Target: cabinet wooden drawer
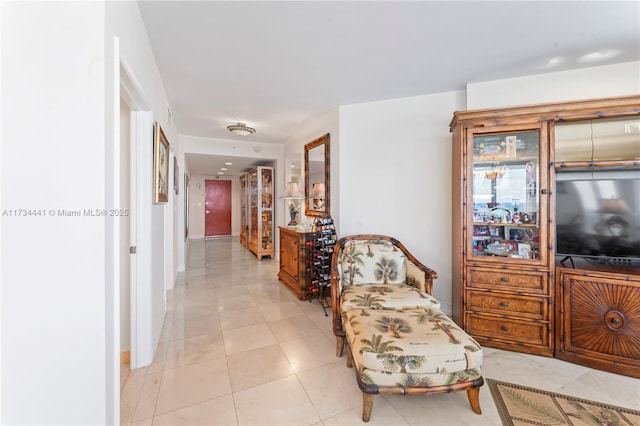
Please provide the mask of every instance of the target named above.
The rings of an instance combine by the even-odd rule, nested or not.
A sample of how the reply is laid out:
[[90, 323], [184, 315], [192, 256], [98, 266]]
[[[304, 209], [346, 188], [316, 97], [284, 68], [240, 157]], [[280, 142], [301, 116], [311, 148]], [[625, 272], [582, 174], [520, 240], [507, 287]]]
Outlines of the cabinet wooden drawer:
[[484, 291], [467, 291], [467, 310], [479, 312], [478, 311], [503, 315], [514, 315], [519, 317], [546, 320], [548, 319], [548, 299], [544, 297], [522, 296], [516, 296], [507, 294], [495, 293], [491, 293]]
[[543, 346], [548, 346], [549, 342], [549, 323], [543, 322], [510, 319], [485, 315], [471, 314], [466, 315], [467, 332], [478, 339], [499, 340], [504, 340], [515, 343], [519, 343]]
[[547, 272], [532, 272], [522, 273], [504, 269], [491, 269], [475, 268], [473, 267], [468, 269], [468, 275], [467, 286], [471, 287], [499, 289], [516, 292], [525, 292], [543, 294], [547, 294], [548, 284]]

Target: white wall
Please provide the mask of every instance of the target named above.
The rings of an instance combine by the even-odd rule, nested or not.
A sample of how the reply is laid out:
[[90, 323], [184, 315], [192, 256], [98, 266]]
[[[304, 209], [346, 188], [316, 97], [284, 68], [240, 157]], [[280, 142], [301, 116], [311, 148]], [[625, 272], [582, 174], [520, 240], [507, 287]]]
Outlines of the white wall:
[[178, 182], [178, 194], [173, 197], [172, 210], [173, 208], [173, 217], [174, 253], [175, 276], [173, 282], [176, 281], [178, 273], [185, 271], [185, 253], [184, 249], [185, 239], [185, 181], [184, 174], [187, 172], [184, 164], [184, 156], [180, 149], [179, 141], [180, 135], [176, 137], [177, 143], [174, 153], [177, 159], [179, 171]]
[[345, 106], [340, 108], [340, 191], [333, 197], [339, 196], [340, 214], [339, 236], [367, 233], [388, 235], [398, 239], [421, 261], [438, 272], [439, 278], [434, 284], [434, 296], [440, 300], [445, 312], [451, 312], [451, 139], [448, 127], [453, 112], [464, 106], [464, 92], [449, 92], [440, 94]]
[[[26, 218], [3, 218], [2, 295], [2, 366], [2, 372], [1, 421], [6, 424], [116, 424], [118, 413], [119, 291], [118, 247], [114, 243], [120, 231], [113, 218], [84, 216], [63, 217], [57, 210], [95, 209], [119, 206], [117, 181], [119, 100], [115, 35], [119, 37], [122, 56], [139, 81], [155, 117], [173, 144], [178, 131], [167, 119], [167, 101], [136, 2], [2, 2], [2, 73], [0, 83], [2, 91], [2, 209], [43, 209], [45, 216]], [[164, 291], [167, 272], [172, 270], [173, 246], [165, 247], [165, 235], [174, 222], [165, 220], [167, 205], [154, 206], [149, 222], [157, 234], [145, 247], [155, 252], [154, 283], [151, 340], [158, 341], [164, 315]]]
[[96, 209], [105, 206], [105, 167], [104, 4], [100, 2], [62, 3], [2, 2], [1, 88], [2, 94], [1, 138], [2, 176], [1, 209], [34, 209], [42, 212], [42, 216], [20, 217], [2, 217], [2, 382], [2, 424], [103, 424], [107, 421], [105, 371], [107, 367], [105, 333], [107, 326], [105, 307], [106, 282], [105, 217], [63, 217], [57, 210]]
[[[179, 152], [179, 142], [177, 129], [169, 117], [169, 107], [166, 95], [140, 13], [136, 1], [115, 2], [107, 1], [105, 8], [106, 35], [105, 43], [108, 48], [116, 36], [119, 40], [120, 58], [135, 77], [148, 104], [148, 109], [152, 112], [153, 120], [159, 123], [169, 142], [171, 152]], [[143, 343], [151, 349], [142, 356], [141, 367], [151, 362], [160, 337], [166, 309], [165, 290], [172, 287], [176, 274], [173, 239], [174, 232], [173, 207], [175, 194], [169, 190], [169, 203], [151, 205], [151, 196], [140, 201], [149, 212], [149, 217], [137, 225], [149, 227], [150, 240], [136, 241], [139, 258], [141, 253], [150, 257], [148, 278], [149, 282], [145, 284], [147, 292], [141, 296], [151, 301], [150, 309], [145, 314], [150, 326], [148, 340]], [[138, 160], [152, 165], [153, 141], [149, 139], [141, 151], [146, 157]], [[107, 85], [107, 99], [117, 94], [118, 88], [112, 85]], [[147, 183], [147, 187], [151, 187], [151, 177], [145, 173], [138, 177]], [[173, 179], [173, 167], [170, 167], [170, 179]]]
[[575, 70], [535, 75], [517, 78], [470, 84], [467, 87], [467, 95], [468, 109], [477, 109], [505, 107], [539, 103], [545, 103], [631, 95], [640, 93], [640, 61], [604, 66], [600, 66]]

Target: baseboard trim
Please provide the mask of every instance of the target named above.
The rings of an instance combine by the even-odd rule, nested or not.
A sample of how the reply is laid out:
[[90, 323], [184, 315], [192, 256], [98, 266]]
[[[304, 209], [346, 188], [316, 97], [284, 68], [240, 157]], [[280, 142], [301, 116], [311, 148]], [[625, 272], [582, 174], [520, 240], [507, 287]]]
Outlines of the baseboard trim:
[[120, 364], [130, 364], [130, 351], [124, 351], [126, 352], [121, 352], [120, 357]]

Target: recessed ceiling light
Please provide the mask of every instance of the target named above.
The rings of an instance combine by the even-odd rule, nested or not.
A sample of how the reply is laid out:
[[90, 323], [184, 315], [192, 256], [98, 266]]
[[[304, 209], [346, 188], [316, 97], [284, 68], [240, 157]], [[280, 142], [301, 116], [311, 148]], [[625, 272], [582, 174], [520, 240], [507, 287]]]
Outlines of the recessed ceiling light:
[[608, 49], [610, 50], [605, 50], [592, 52], [585, 55], [577, 59], [579, 62], [588, 63], [604, 61], [615, 57], [619, 55], [621, 51], [613, 49]]
[[222, 175], [225, 173], [221, 172], [218, 172], [218, 175]]
[[563, 59], [560, 57], [553, 57], [555, 58], [550, 58], [543, 66], [543, 68], [549, 69], [547, 68], [553, 68], [559, 65], [563, 62]]
[[225, 162], [225, 165], [231, 165], [234, 163], [229, 162]]
[[222, 167], [221, 170], [224, 171], [228, 170], [226, 167]]

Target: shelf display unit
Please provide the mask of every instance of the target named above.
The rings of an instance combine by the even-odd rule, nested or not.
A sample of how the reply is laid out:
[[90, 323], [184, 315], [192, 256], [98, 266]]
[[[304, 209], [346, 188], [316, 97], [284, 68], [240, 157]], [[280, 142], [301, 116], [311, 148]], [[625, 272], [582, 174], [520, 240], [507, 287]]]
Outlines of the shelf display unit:
[[249, 190], [248, 185], [249, 175], [246, 173], [240, 176], [240, 207], [241, 213], [240, 226], [241, 230], [240, 235], [240, 241], [241, 245], [248, 248], [249, 218], [248, 210], [249, 200]]
[[327, 310], [331, 307], [328, 298], [330, 295], [330, 275], [331, 261], [335, 244], [337, 240], [335, 228], [333, 220], [330, 215], [322, 215], [316, 217], [306, 244], [308, 245], [307, 258], [310, 284], [311, 300], [317, 297], [327, 317]]
[[[573, 208], [582, 213], [584, 202], [597, 203], [597, 197], [585, 195], [579, 200], [560, 193], [559, 174], [563, 172], [562, 181], [568, 181], [585, 172], [591, 175], [601, 170], [611, 173], [639, 169], [640, 161], [636, 132], [640, 107], [640, 95], [456, 112], [451, 122], [453, 163], [452, 189], [452, 318], [483, 346], [559, 358], [616, 373], [639, 377], [638, 364], [629, 361], [638, 355], [624, 352], [618, 342], [637, 332], [633, 320], [637, 307], [640, 271], [636, 260], [608, 261], [581, 259], [581, 252], [576, 253], [576, 267], [572, 259], [568, 269], [567, 252], [558, 252], [557, 241], [561, 230], [557, 213], [560, 203], [573, 203]], [[595, 206], [598, 215], [612, 215], [602, 207]], [[611, 340], [612, 344], [600, 345], [602, 335]], [[582, 230], [582, 223], [570, 224]], [[620, 226], [606, 232], [620, 232]]]
[[256, 255], [259, 260], [266, 256], [274, 257], [274, 208], [273, 185], [273, 167], [260, 167], [248, 171], [249, 180], [249, 202], [250, 206], [249, 221], [249, 250]]
[[455, 240], [455, 260], [460, 268], [456, 278], [460, 286], [454, 285], [454, 319], [482, 345], [498, 348], [548, 356], [553, 356], [553, 311], [551, 307], [553, 290], [549, 283], [548, 223], [548, 123], [536, 122], [498, 126], [492, 125], [476, 126], [458, 120], [454, 140], [461, 145], [454, 150], [457, 156], [454, 162], [463, 191], [455, 208], [461, 212], [455, 219], [454, 228], [463, 229]]

